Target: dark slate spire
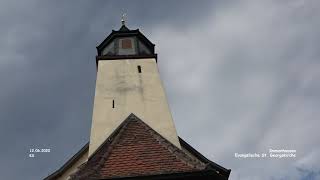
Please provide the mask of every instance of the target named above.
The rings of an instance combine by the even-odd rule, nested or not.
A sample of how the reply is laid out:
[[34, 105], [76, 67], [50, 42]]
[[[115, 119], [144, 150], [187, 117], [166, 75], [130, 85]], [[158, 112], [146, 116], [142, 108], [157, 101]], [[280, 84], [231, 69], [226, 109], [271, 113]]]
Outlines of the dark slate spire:
[[130, 29], [129, 29], [123, 24], [119, 30], [120, 31], [122, 32], [126, 31], [130, 31]]
[[155, 45], [146, 38], [138, 29], [134, 30], [130, 30], [126, 25], [126, 19], [125, 21], [126, 14], [123, 14], [121, 20], [121, 25], [120, 29], [116, 31], [112, 30], [111, 34], [98, 46], [97, 45], [98, 56], [103, 56], [103, 58], [108, 58], [108, 57], [113, 59], [118, 58], [128, 58], [129, 55], [133, 58], [150, 57], [156, 57], [154, 50]]

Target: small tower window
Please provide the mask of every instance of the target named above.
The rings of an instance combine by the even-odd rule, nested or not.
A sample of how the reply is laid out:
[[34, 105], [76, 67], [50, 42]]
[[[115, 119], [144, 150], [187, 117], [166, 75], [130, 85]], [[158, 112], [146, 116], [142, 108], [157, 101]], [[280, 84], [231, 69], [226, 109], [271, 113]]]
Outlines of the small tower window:
[[113, 99], [112, 104], [112, 108], [114, 108], [115, 104]]
[[141, 66], [139, 65], [136, 67], [138, 68], [138, 72], [141, 73]]

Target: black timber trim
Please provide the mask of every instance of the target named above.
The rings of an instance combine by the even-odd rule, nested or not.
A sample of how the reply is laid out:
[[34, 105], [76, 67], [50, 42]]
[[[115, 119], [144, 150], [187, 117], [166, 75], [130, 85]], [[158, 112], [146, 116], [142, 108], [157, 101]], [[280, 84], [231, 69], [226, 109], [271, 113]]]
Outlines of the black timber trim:
[[89, 142], [87, 143], [72, 157], [60, 168], [56, 171], [50, 175], [43, 179], [46, 180], [54, 180], [58, 178], [60, 176], [70, 167], [78, 160], [82, 157], [82, 155], [86, 153], [88, 151], [89, 147]]
[[150, 55], [122, 55], [110, 56], [106, 55], [102, 56], [96, 56], [96, 65], [98, 68], [98, 61], [103, 60], [117, 60], [128, 59], [133, 60], [138, 59], [155, 58], [157, 64], [157, 54], [152, 54]]
[[112, 143], [112, 142], [117, 136], [122, 130], [123, 132], [123, 127], [125, 127], [131, 119], [131, 118], [135, 116], [132, 112], [119, 126], [115, 129], [101, 145], [88, 157], [88, 161], [90, 161], [95, 155], [99, 153], [106, 144], [108, 144]]
[[169, 180], [173, 179], [178, 180], [200, 180], [198, 179], [205, 180], [213, 180], [211, 179], [218, 180], [225, 180], [229, 179], [225, 177], [216, 173], [214, 170], [202, 170], [198, 171], [188, 172], [174, 173], [166, 174], [150, 175], [142, 176], [122, 177], [116, 177], [101, 179], [99, 180]]
[[204, 156], [185, 141], [182, 138], [178, 137], [179, 139], [179, 141], [182, 147], [184, 148], [193, 155], [201, 161], [209, 165], [206, 167], [209, 169], [213, 169], [217, 171], [223, 175], [228, 178], [230, 176], [231, 170], [232, 169], [227, 169], [219, 165], [214, 162], [211, 161]]

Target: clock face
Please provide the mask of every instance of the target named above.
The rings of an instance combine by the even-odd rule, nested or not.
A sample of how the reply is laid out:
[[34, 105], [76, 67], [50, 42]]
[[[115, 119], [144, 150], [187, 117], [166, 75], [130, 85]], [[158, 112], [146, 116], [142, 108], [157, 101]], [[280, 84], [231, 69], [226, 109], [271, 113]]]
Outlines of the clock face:
[[118, 50], [118, 55], [132, 55], [136, 54], [135, 39], [132, 37], [127, 37], [123, 38], [120, 38], [118, 42], [119, 43], [118, 46], [119, 47]]
[[121, 48], [124, 49], [132, 49], [132, 40], [127, 38], [126, 39], [122, 39], [121, 42]]
[[152, 54], [151, 51], [151, 50], [148, 46], [144, 45], [146, 44], [136, 37], [128, 36], [129, 37], [124, 37], [116, 38], [112, 41], [108, 43], [102, 51], [102, 55], [108, 55], [112, 56], [117, 55], [141, 55]]

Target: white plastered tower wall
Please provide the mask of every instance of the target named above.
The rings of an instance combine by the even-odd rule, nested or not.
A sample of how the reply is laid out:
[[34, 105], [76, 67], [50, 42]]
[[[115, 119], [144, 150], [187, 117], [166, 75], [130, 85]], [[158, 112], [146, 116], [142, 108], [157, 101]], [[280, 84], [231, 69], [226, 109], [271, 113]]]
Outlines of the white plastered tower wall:
[[[89, 158], [97, 149], [126, 118], [132, 113], [136, 115], [165, 138], [175, 145], [180, 149], [180, 145], [174, 124], [165, 93], [160, 77], [157, 65], [155, 58], [146, 58], [142, 59], [130, 59], [102, 60], [98, 61], [98, 66], [94, 104], [92, 123], [89, 150]], [[139, 65], [141, 68], [141, 74], [138, 70]]]

